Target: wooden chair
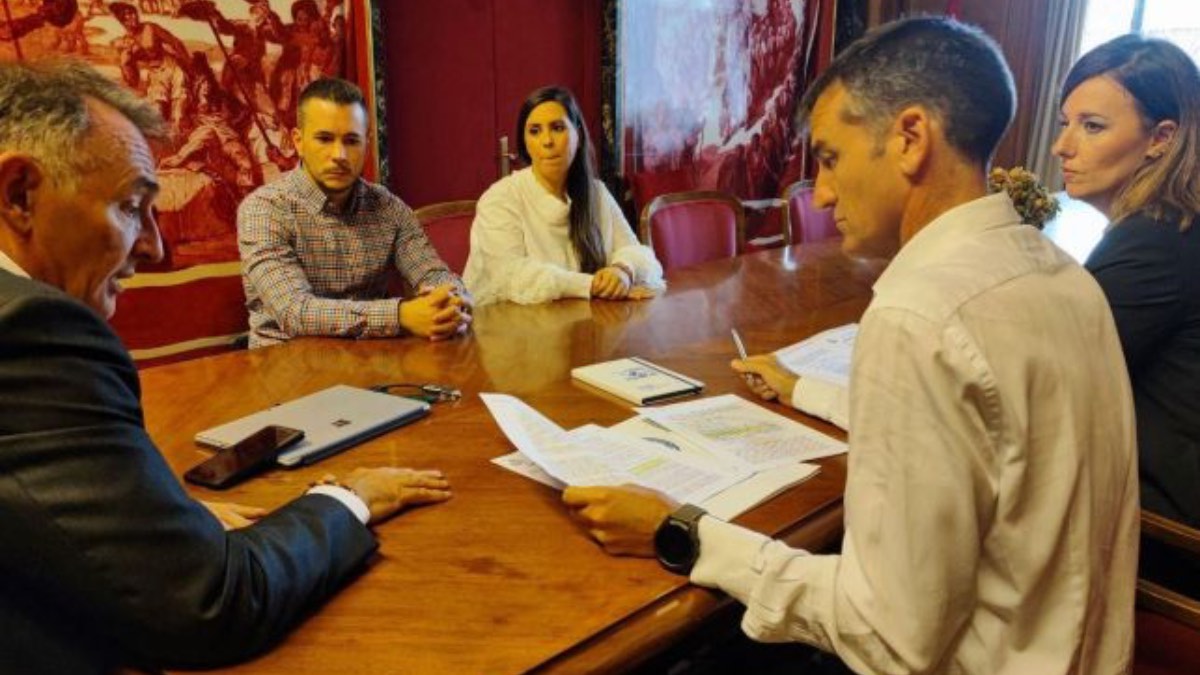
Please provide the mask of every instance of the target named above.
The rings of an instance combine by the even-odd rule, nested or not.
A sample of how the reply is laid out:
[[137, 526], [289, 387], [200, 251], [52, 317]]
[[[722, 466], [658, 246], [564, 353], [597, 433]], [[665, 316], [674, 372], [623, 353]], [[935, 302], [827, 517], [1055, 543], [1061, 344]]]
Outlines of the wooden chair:
[[[1137, 675], [1155, 675], [1161, 673], [1200, 673], [1200, 601], [1145, 578], [1140, 571], [1137, 586], [1137, 610], [1135, 616], [1135, 655], [1133, 672]], [[1200, 560], [1200, 530], [1144, 510], [1141, 519], [1143, 541], [1157, 542], [1187, 558]]]
[[841, 236], [836, 227], [831, 209], [818, 209], [813, 206], [813, 181], [806, 180], [793, 183], [784, 190], [782, 197], [785, 204], [786, 224], [784, 230], [787, 243], [793, 244], [818, 241]]
[[665, 270], [692, 265], [711, 260], [736, 256], [744, 250], [745, 214], [740, 201], [725, 193], [717, 191], [692, 191], [661, 195], [655, 198], [643, 209], [639, 222], [639, 237], [644, 244], [651, 246]]
[[475, 216], [476, 200], [461, 200], [428, 205], [416, 210], [415, 214], [430, 241], [440, 256], [455, 274], [462, 275], [470, 250], [470, 229]]

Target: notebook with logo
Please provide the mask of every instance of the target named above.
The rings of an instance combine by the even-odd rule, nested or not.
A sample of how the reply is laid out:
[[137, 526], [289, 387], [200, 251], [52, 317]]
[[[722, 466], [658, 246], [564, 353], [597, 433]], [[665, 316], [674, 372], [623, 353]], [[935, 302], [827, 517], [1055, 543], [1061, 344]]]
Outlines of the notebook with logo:
[[429, 413], [430, 407], [428, 403], [345, 385], [338, 385], [198, 433], [194, 440], [199, 444], [220, 449], [227, 447], [267, 425], [279, 425], [305, 431], [305, 437], [300, 443], [280, 453], [277, 462], [281, 465], [291, 467], [310, 464], [393, 429], [421, 418]]
[[646, 405], [682, 396], [697, 394], [703, 390], [704, 383], [637, 357], [630, 357], [574, 368], [571, 372], [572, 377], [635, 404]]

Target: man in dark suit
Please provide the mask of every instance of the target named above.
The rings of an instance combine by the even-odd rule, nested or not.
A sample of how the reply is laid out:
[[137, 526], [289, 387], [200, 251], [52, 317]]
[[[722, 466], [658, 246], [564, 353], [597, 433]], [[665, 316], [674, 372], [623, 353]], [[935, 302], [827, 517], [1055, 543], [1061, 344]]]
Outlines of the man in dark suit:
[[439, 472], [390, 468], [358, 469], [338, 485], [320, 486], [249, 527], [229, 531], [203, 506], [186, 495], [144, 429], [137, 374], [127, 354], [103, 319], [113, 313], [121, 279], [132, 275], [138, 263], [162, 258], [162, 244], [150, 207], [158, 188], [148, 138], [160, 137], [164, 127], [155, 109], [83, 65], [0, 65], [0, 541], [0, 671], [28, 673], [90, 673], [128, 666], [139, 668], [211, 667], [243, 660], [267, 648], [360, 570], [377, 545], [366, 525], [387, 518], [406, 506], [449, 499], [449, 485]]

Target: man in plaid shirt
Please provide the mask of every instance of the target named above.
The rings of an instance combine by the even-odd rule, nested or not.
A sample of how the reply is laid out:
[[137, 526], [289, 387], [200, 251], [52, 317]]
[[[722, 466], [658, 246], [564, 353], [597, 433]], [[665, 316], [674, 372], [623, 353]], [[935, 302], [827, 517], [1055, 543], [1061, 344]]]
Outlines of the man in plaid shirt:
[[[361, 89], [342, 79], [324, 78], [313, 81], [302, 93], [298, 105], [298, 127], [292, 133], [302, 164], [275, 182], [260, 188], [246, 198], [238, 210], [238, 237], [250, 323], [250, 348], [257, 348], [304, 335], [356, 337], [387, 337], [412, 334], [439, 341], [466, 331], [471, 321], [471, 301], [460, 279], [442, 262], [409, 208], [386, 188], [360, 179], [365, 157], [367, 113]], [[394, 264], [416, 295], [408, 300], [387, 297], [388, 272]]]

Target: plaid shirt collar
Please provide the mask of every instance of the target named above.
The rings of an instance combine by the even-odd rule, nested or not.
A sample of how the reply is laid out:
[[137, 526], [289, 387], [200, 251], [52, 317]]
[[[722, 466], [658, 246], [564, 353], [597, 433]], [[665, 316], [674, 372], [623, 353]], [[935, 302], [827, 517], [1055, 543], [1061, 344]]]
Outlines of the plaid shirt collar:
[[367, 188], [364, 180], [360, 177], [356, 180], [343, 210], [339, 211], [331, 205], [326, 195], [301, 164], [289, 172], [285, 179], [290, 190], [307, 210], [314, 215], [319, 215], [325, 213], [336, 215], [343, 215], [356, 212], [361, 205]]

